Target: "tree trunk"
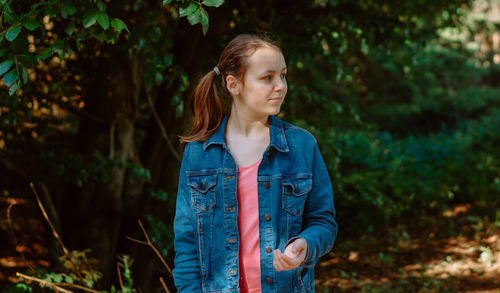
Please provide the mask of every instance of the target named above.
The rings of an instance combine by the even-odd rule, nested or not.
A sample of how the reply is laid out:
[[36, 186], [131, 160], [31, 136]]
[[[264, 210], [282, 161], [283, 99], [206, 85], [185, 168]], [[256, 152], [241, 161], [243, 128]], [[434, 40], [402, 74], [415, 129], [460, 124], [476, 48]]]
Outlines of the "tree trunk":
[[[124, 164], [129, 160], [135, 148], [133, 138], [140, 87], [142, 80], [143, 56], [137, 55], [131, 59], [114, 49], [104, 47], [101, 54], [102, 58], [88, 58], [87, 70], [95, 75], [87, 75], [84, 91], [85, 110], [103, 122], [105, 126], [92, 120], [83, 118], [80, 122], [76, 150], [87, 158], [91, 158], [92, 153], [97, 150], [106, 158], [119, 165], [114, 165], [108, 170], [102, 170], [108, 178], [95, 178], [86, 182], [82, 188], [75, 188], [65, 197], [62, 221], [64, 237], [70, 249], [91, 249], [91, 255], [99, 260], [99, 270], [104, 273], [101, 285], [109, 289], [110, 274], [113, 270], [118, 239], [121, 225], [123, 205], [122, 200], [125, 176]], [[95, 179], [103, 180], [97, 183]]]

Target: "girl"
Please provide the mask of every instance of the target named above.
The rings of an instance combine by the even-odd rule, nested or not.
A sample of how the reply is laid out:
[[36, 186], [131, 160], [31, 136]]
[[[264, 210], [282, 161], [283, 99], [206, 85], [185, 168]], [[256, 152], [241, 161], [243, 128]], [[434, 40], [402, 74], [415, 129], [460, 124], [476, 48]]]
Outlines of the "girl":
[[[314, 266], [318, 258], [331, 249], [337, 234], [331, 182], [315, 139], [309, 132], [276, 118], [287, 91], [286, 75], [287, 70], [283, 54], [277, 44], [263, 37], [241, 34], [231, 41], [224, 50], [216, 67], [202, 78], [194, 93], [194, 125], [190, 136], [181, 138], [186, 142], [180, 173], [174, 225], [175, 268], [173, 272], [175, 284], [179, 292], [314, 292]], [[222, 88], [232, 101], [230, 113], [225, 115], [215, 82], [221, 78]]]

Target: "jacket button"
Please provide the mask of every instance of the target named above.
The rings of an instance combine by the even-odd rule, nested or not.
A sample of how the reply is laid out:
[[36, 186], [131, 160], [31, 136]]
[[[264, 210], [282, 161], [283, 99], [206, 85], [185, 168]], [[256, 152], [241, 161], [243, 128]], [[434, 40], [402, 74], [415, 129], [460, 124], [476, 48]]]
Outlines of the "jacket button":
[[272, 278], [268, 277], [266, 278], [266, 282], [268, 285], [272, 285], [273, 283], [273, 282]]
[[271, 253], [272, 251], [271, 247], [266, 247], [265, 250], [266, 253]]
[[269, 214], [265, 214], [264, 217], [266, 221], [270, 221], [271, 219], [271, 215]]
[[264, 185], [265, 188], [268, 189], [270, 188], [270, 183], [269, 182], [265, 182]]

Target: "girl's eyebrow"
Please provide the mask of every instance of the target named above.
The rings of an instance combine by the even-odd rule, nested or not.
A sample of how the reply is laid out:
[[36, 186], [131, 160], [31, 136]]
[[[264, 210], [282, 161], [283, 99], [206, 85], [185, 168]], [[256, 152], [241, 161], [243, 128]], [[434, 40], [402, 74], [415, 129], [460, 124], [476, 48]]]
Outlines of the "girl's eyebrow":
[[[274, 73], [275, 71], [270, 69], [264, 72], [262, 73]], [[286, 68], [288, 67], [284, 67], [281, 71], [288, 69]]]

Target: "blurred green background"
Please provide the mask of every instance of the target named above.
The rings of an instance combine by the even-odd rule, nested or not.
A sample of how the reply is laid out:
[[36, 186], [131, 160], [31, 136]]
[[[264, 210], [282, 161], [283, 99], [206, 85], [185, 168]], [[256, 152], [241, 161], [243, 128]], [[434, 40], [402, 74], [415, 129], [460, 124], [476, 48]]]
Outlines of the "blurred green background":
[[[334, 198], [340, 230], [334, 249], [317, 264], [317, 292], [463, 292], [478, 289], [488, 292], [500, 287], [500, 231], [500, 0], [441, 1], [343, 0], [286, 1], [162, 0], [69, 0], [23, 1], [1, 0], [0, 57], [0, 239], [0, 286], [6, 292], [52, 292], [56, 286], [79, 292], [75, 285], [111, 292], [140, 292], [175, 291], [170, 273], [151, 248], [126, 237], [147, 241], [137, 221], [142, 220], [152, 243], [171, 267], [173, 262], [172, 224], [182, 148], [177, 137], [188, 132], [192, 124], [191, 92], [197, 80], [216, 64], [222, 49], [236, 34], [267, 32], [281, 44], [288, 68], [288, 93], [279, 117], [311, 131], [317, 138], [334, 186]], [[33, 183], [52, 225], [48, 225], [39, 208], [29, 182]], [[434, 249], [461, 244], [470, 251], [459, 254]], [[40, 279], [31, 283], [16, 275], [16, 271]], [[427, 272], [444, 264], [441, 275]], [[51, 233], [56, 230], [68, 252]]]

